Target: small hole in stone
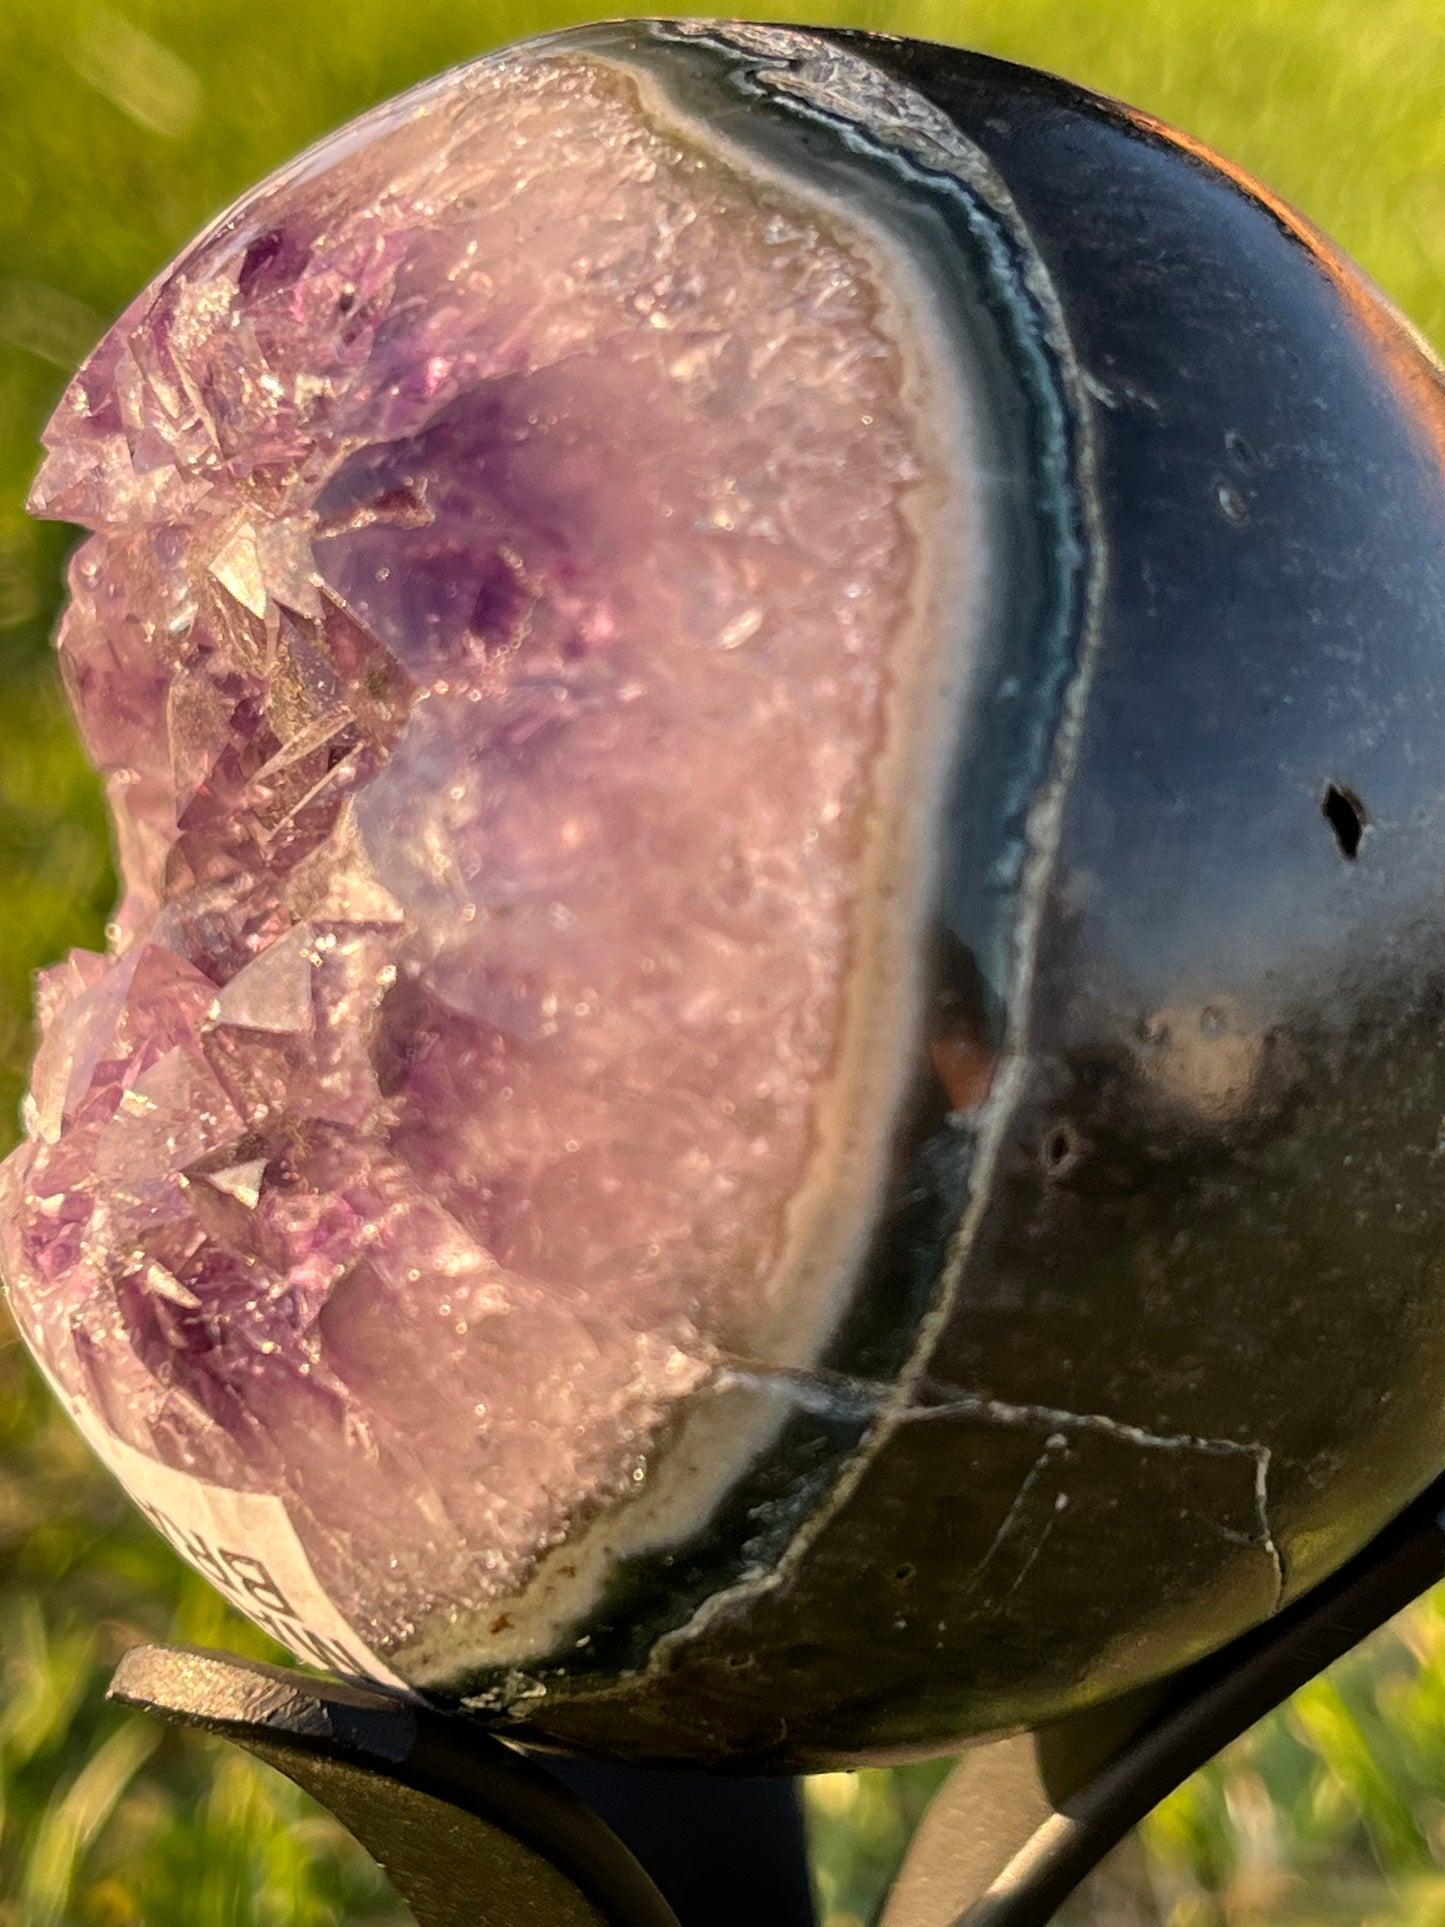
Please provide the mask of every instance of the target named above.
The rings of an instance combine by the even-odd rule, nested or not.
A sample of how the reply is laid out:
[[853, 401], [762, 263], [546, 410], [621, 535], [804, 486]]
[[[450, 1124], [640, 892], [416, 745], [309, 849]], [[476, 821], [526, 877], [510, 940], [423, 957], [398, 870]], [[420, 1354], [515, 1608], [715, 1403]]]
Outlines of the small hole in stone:
[[1238, 431], [1232, 429], [1225, 432], [1224, 441], [1226, 450], [1231, 460], [1242, 470], [1250, 470], [1256, 465], [1257, 457], [1252, 447]]
[[1070, 1125], [1064, 1123], [1055, 1126], [1045, 1134], [1040, 1151], [1041, 1159], [1048, 1177], [1059, 1177], [1071, 1170], [1078, 1161], [1080, 1153], [1077, 1135]]
[[899, 1583], [907, 1583], [914, 1575], [916, 1568], [911, 1564], [904, 1564], [897, 1567], [894, 1572], [894, 1579]]
[[1357, 855], [1367, 820], [1365, 810], [1359, 798], [1343, 786], [1332, 784], [1327, 788], [1322, 806], [1323, 813], [1333, 829], [1340, 851], [1346, 859], [1353, 860]]

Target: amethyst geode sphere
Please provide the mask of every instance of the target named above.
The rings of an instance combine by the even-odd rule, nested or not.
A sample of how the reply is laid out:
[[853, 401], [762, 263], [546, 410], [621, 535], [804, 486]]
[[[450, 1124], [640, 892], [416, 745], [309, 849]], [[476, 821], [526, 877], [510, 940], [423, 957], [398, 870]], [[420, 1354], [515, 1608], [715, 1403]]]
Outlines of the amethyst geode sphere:
[[86, 524], [59, 646], [84, 738], [109, 787], [125, 884], [106, 957], [81, 952], [45, 974], [27, 1140], [3, 1168], [2, 1261], [22, 1331], [77, 1419], [152, 1518], [238, 1602], [307, 1657], [464, 1701], [512, 1732], [617, 1757], [792, 1768], [937, 1748], [1126, 1689], [1239, 1632], [1342, 1561], [1445, 1461], [1445, 1302], [1437, 1284], [1445, 649], [1439, 377], [1382, 301], [1294, 215], [1179, 136], [1055, 81], [970, 56], [863, 36], [645, 21], [570, 32], [477, 62], [356, 122], [239, 203], [136, 300], [77, 376], [49, 432], [36, 511]]

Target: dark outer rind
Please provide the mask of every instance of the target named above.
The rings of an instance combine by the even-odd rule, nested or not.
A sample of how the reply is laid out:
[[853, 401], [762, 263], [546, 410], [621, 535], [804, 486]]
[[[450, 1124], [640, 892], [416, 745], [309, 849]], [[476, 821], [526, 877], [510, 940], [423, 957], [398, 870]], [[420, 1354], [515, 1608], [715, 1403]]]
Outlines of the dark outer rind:
[[[1145, 123], [1051, 78], [951, 50], [849, 38], [949, 111], [1002, 172], [1064, 297], [1069, 331], [1101, 397], [1095, 421], [1110, 567], [1100, 663], [1040, 943], [1025, 1086], [933, 1373], [946, 1414], [903, 1426], [788, 1579], [660, 1652], [649, 1670], [612, 1685], [555, 1683], [521, 1729], [552, 1743], [636, 1759], [792, 1770], [944, 1749], [971, 1733], [1042, 1720], [1169, 1670], [1253, 1624], [1363, 1543], [1445, 1461], [1445, 1310], [1439, 1281], [1445, 860], [1445, 421], [1438, 383], [1364, 285], [1278, 209]], [[1343, 856], [1321, 807], [1331, 782], [1362, 800], [1369, 824], [1355, 860]], [[980, 1397], [1075, 1414], [1002, 1419]]]
[[[945, 189], [915, 167], [901, 177], [888, 156], [844, 144], [833, 124], [759, 93], [754, 62], [710, 43], [694, 28], [622, 23], [560, 34], [557, 45], [635, 62], [660, 80], [675, 101], [783, 174], [805, 179], [892, 226], [933, 280], [968, 368], [977, 439], [991, 480], [984, 490], [988, 545], [998, 562], [950, 777], [949, 814], [970, 825], [967, 854], [942, 881], [954, 915], [932, 935], [925, 970], [946, 1027], [961, 1020], [997, 1048], [1015, 990], [1030, 808], [1055, 764], [1057, 740], [1080, 668], [1088, 597], [1087, 459], [1079, 444], [1080, 396], [1069, 394], [1068, 350], [1057, 334], [1038, 263], [1012, 211], [951, 179]], [[644, 1665], [653, 1646], [722, 1590], [776, 1565], [801, 1528], [828, 1504], [841, 1474], [868, 1438], [876, 1411], [872, 1397], [814, 1395], [809, 1387], [781, 1432], [688, 1544], [620, 1561], [606, 1597], [543, 1677], [610, 1679]], [[947, 1106], [922, 1038], [903, 1041], [918, 1070], [894, 1143], [889, 1198], [859, 1272], [863, 1281], [819, 1363], [833, 1377], [891, 1382], [917, 1346], [920, 1323], [936, 1301], [948, 1250], [968, 1198], [975, 1145], [973, 1123], [947, 1122]], [[480, 1667], [454, 1684], [482, 1712], [532, 1692], [537, 1675]]]

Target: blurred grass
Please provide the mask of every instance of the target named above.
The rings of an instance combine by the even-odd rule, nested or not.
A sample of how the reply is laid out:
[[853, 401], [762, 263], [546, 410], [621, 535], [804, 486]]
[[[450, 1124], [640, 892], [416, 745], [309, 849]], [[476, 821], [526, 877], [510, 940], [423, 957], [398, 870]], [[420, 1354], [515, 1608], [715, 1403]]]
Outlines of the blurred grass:
[[[507, 39], [606, 10], [571, 4], [274, 0], [0, 0], [0, 1032], [0, 1150], [11, 1141], [28, 1052], [30, 973], [73, 943], [98, 944], [114, 887], [97, 791], [75, 748], [47, 649], [68, 532], [28, 522], [22, 507], [42, 425], [66, 375], [124, 301], [225, 201], [318, 134], [424, 75]], [[267, 1656], [272, 1650], [169, 1554], [90, 1460], [11, 1341], [0, 1360], [0, 1927], [289, 1927], [404, 1919], [373, 1868], [334, 1824], [278, 1777], [206, 1742], [184, 1740], [103, 1708], [103, 1683], [120, 1650], [140, 1637], [172, 1637]], [[762, 17], [838, 22], [952, 40], [1055, 69], [1146, 107], [1224, 149], [1332, 231], [1437, 343], [1445, 336], [1445, 16], [1429, 0], [893, 0], [873, 4], [760, 8]], [[1097, 1927], [1282, 1927], [1367, 1921], [1374, 1927], [1445, 1927], [1445, 1601], [1437, 1594], [1301, 1695], [1168, 1801], [1081, 1908]], [[822, 1779], [811, 1800], [826, 1927], [866, 1923], [941, 1768]]]

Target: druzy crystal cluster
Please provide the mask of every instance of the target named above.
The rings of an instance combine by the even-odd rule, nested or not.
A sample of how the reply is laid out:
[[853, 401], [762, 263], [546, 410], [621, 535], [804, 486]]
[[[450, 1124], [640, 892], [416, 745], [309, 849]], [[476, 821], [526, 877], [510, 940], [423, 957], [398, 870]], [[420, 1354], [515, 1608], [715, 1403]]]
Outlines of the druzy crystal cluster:
[[62, 1390], [118, 1441], [205, 1484], [280, 1498], [324, 1589], [379, 1651], [461, 1620], [506, 1639], [507, 1606], [546, 1564], [585, 1589], [619, 1544], [690, 1526], [776, 1422], [767, 1374], [808, 1365], [839, 1316], [885, 1169], [919, 997], [912, 960], [928, 869], [923, 826], [944, 740], [966, 582], [962, 404], [917, 271], [867, 214], [721, 135], [639, 60], [565, 39], [468, 67], [328, 141], [228, 214], [131, 306], [74, 381], [51, 428], [33, 507], [93, 530], [74, 558], [60, 656], [85, 741], [108, 786], [125, 885], [106, 956], [79, 951], [45, 974], [27, 1140], [2, 1169], [4, 1268], [25, 1333]]

